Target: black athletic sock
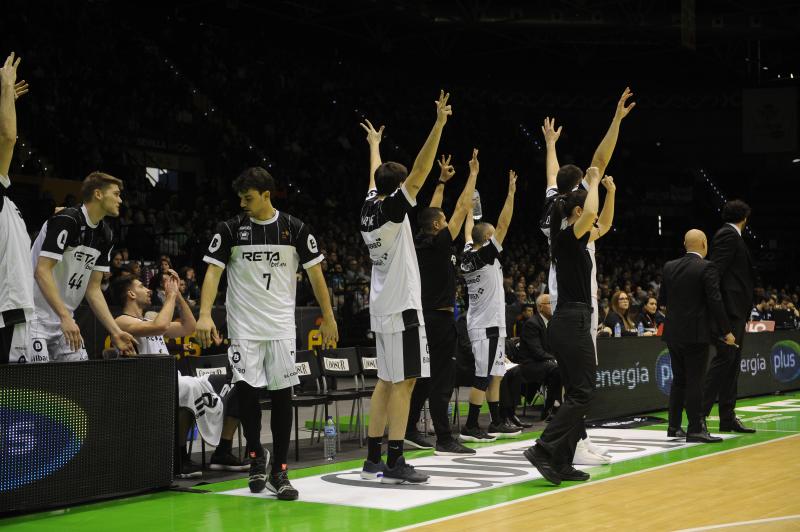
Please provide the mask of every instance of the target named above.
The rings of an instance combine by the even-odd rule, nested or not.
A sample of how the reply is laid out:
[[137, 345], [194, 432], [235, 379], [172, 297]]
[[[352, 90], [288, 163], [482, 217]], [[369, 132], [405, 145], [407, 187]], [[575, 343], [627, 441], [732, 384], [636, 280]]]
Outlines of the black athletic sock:
[[379, 463], [381, 460], [381, 455], [382, 437], [368, 437], [368, 455], [367, 460], [373, 463]]
[[259, 402], [259, 393], [258, 389], [254, 388], [244, 381], [240, 381], [235, 384], [237, 391], [237, 397], [239, 401], [239, 410], [243, 433], [246, 441], [246, 449], [249, 456], [262, 456], [264, 452], [260, 439], [261, 425], [261, 408]]
[[232, 440], [226, 439], [221, 438], [219, 444], [216, 448], [214, 452], [217, 453], [223, 454], [232, 452]]
[[469, 402], [469, 406], [468, 417], [465, 426], [468, 428], [478, 428], [478, 417], [481, 409], [481, 405], [475, 405]]
[[397, 461], [403, 454], [403, 448], [404, 440], [391, 440], [388, 442], [387, 463], [388, 467], [391, 468], [395, 467]]
[[499, 413], [499, 401], [497, 402], [488, 402], [488, 407], [489, 407], [491, 423], [496, 425], [502, 423], [502, 420]]
[[188, 459], [189, 457], [187, 450], [187, 446], [185, 445], [183, 445], [179, 447], [179, 450], [182, 458], [184, 459]]
[[284, 388], [286, 389], [270, 391], [270, 396], [272, 401], [271, 416], [270, 424], [273, 438], [273, 453], [272, 472], [277, 473], [286, 469], [288, 461], [288, 456], [292, 426], [291, 388]]

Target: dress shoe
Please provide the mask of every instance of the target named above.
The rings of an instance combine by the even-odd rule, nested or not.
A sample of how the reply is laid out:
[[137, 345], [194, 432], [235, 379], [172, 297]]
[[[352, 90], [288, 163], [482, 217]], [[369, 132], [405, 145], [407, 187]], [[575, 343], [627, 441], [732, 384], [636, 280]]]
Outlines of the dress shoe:
[[561, 481], [561, 478], [555, 468], [551, 463], [547, 454], [542, 449], [535, 445], [525, 450], [523, 454], [528, 461], [534, 466], [545, 479], [555, 485], [560, 485]]
[[558, 471], [559, 475], [563, 481], [586, 481], [590, 479], [590, 475], [583, 471], [577, 469], [571, 466], [567, 466]]
[[753, 433], [757, 430], [750, 428], [744, 426], [739, 418], [735, 417], [732, 421], [720, 421], [719, 430], [721, 432]]
[[700, 432], [694, 433], [687, 433], [686, 439], [687, 443], [716, 443], [724, 441], [721, 437], [712, 436], [709, 432], [704, 430]]
[[511, 424], [521, 428], [529, 428], [533, 426], [533, 424], [531, 423], [523, 422], [520, 418], [515, 415], [510, 415], [507, 421]]
[[685, 438], [686, 436], [686, 432], [679, 427], [678, 428], [670, 427], [669, 427], [667, 431], [667, 436], [671, 438]]

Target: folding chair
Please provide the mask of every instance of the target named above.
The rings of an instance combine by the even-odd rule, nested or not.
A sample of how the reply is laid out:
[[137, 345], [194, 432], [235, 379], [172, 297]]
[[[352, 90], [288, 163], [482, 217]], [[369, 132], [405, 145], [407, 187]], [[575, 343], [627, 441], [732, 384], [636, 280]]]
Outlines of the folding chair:
[[[319, 354], [323, 379], [323, 392], [334, 405], [337, 427], [339, 427], [339, 419], [338, 402], [343, 401], [352, 401], [350, 420], [347, 431], [352, 433], [353, 417], [355, 413], [359, 439], [359, 446], [363, 446], [364, 423], [363, 414], [363, 403], [364, 391], [361, 386], [361, 366], [357, 348], [344, 348], [342, 349], [331, 349], [321, 350]], [[349, 377], [353, 378], [354, 388], [338, 389], [341, 381]], [[341, 430], [337, 430], [337, 448], [339, 445]], [[328, 385], [329, 379], [332, 385], [337, 389], [329, 389]]]
[[[322, 375], [315, 351], [306, 350], [297, 352], [295, 365], [303, 392], [295, 393], [294, 388], [291, 402], [294, 410], [295, 440], [295, 453], [296, 461], [299, 461], [299, 407], [314, 407], [312, 423], [311, 444], [313, 444], [314, 432], [318, 431], [318, 439], [326, 418], [321, 416], [319, 430], [316, 426], [318, 407], [324, 405], [324, 417], [328, 412], [327, 405], [330, 404], [330, 399], [322, 393], [321, 385]], [[305, 389], [310, 385], [316, 388], [309, 391]]]

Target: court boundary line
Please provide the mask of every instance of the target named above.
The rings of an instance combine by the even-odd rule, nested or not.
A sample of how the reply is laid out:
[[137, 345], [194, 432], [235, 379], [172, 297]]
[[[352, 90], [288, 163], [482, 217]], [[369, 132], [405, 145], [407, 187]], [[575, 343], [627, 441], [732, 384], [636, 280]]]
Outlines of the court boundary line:
[[642, 474], [712, 457], [757, 447], [784, 440], [800, 437], [800, 434], [794, 434], [769, 440], [711, 453], [701, 456], [684, 459], [675, 462], [607, 478], [592, 482], [588, 482], [564, 488], [551, 490], [541, 493], [472, 510], [438, 518], [389, 530], [389, 532], [398, 532], [438, 523], [499, 508], [548, 496], [620, 479]]
[[739, 521], [715, 525], [711, 525], [700, 527], [676, 530], [675, 532], [698, 532], [717, 529], [727, 528], [772, 522], [791, 520], [796, 520], [800, 519], [800, 514], [784, 516], [744, 521]]

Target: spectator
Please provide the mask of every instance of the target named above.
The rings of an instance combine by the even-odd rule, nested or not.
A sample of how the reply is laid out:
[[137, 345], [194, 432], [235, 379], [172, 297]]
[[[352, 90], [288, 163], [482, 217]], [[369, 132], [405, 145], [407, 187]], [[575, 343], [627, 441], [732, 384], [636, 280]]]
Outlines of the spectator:
[[603, 323], [604, 326], [610, 328], [613, 332], [618, 324], [620, 326], [622, 336], [634, 336], [638, 335], [636, 326], [629, 317], [630, 302], [630, 298], [626, 292], [622, 291], [617, 291], [612, 296], [610, 305], [610, 309]]
[[659, 326], [663, 323], [665, 316], [659, 311], [657, 301], [655, 297], [649, 297], [643, 307], [639, 321], [641, 321], [646, 332], [655, 333]]

